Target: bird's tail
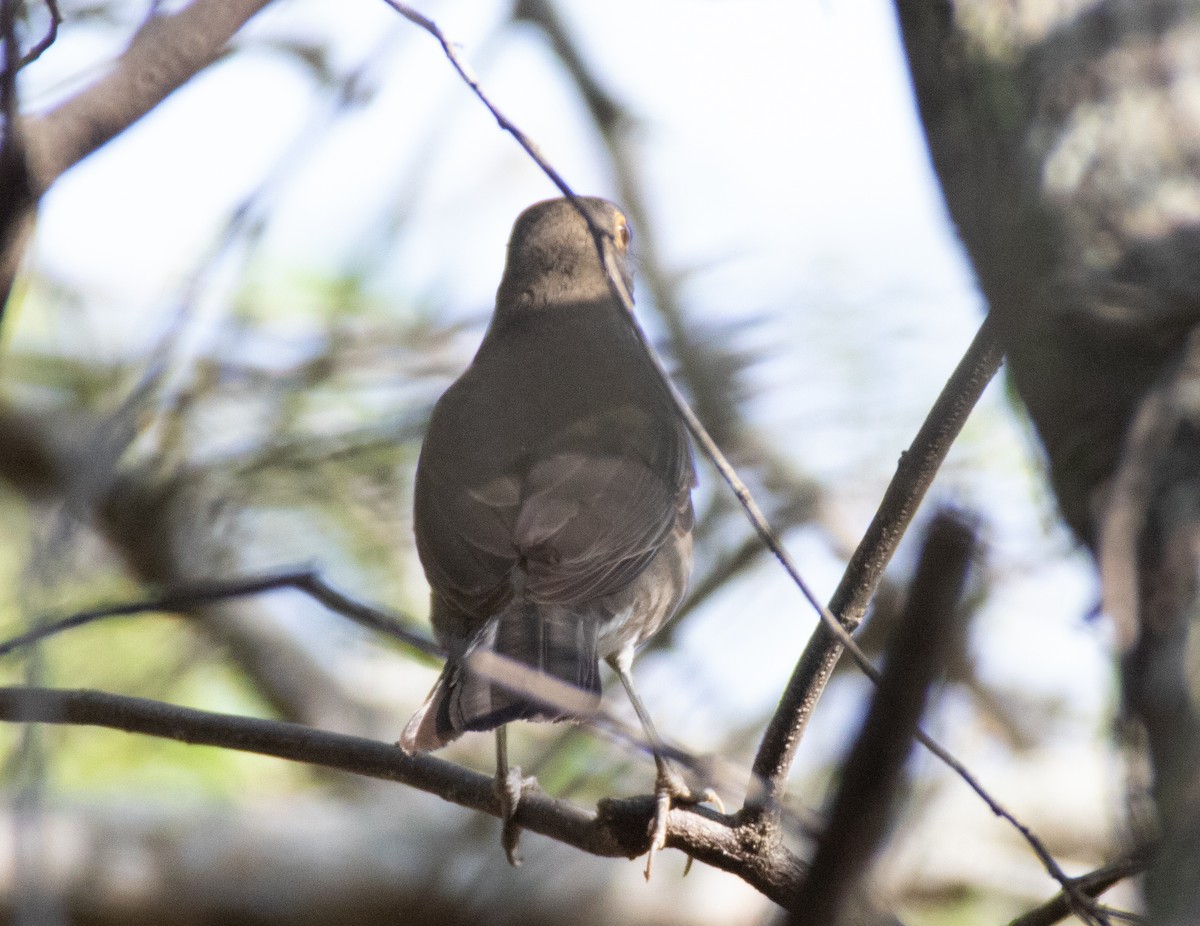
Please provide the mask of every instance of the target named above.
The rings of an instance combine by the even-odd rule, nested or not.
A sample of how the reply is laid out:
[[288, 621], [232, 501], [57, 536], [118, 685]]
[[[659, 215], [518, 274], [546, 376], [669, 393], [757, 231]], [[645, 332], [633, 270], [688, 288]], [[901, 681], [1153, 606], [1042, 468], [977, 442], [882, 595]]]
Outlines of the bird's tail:
[[423, 752], [439, 748], [469, 730], [489, 730], [518, 719], [552, 721], [582, 717], [594, 711], [600, 698], [599, 662], [597, 648], [599, 618], [557, 605], [515, 600], [492, 619], [469, 644], [462, 656], [451, 657], [425, 702], [409, 722], [398, 744], [408, 753]]

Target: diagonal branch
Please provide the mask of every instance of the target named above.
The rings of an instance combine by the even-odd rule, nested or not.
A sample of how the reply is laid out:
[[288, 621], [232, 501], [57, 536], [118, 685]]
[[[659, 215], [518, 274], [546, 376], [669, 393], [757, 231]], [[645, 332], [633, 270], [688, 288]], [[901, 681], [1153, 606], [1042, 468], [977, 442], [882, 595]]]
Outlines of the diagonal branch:
[[150, 17], [138, 30], [129, 45], [105, 76], [42, 116], [29, 119], [25, 125], [31, 169], [37, 194], [44, 193], [62, 173], [124, 131], [197, 73], [220, 58], [229, 40], [253, 15], [266, 6], [269, 0], [195, 0], [177, 12]]
[[[1129, 856], [1073, 879], [1073, 883], [1077, 891], [1090, 898], [1098, 897], [1120, 881], [1144, 873], [1152, 860], [1148, 854], [1135, 853]], [[1061, 891], [1053, 898], [1013, 920], [1008, 926], [1052, 926], [1071, 915], [1073, 911], [1073, 900], [1066, 891]]]
[[[983, 391], [999, 367], [1002, 356], [992, 322], [986, 319], [900, 461], [872, 522], [857, 547], [828, 606], [847, 630], [852, 631], [858, 626], [894, 552], [953, 443]], [[763, 737], [753, 768], [757, 781], [761, 783], [759, 809], [778, 806], [799, 742], [842, 651], [842, 644], [824, 624], [819, 624], [803, 653]]]
[[902, 617], [888, 646], [885, 667], [867, 716], [841, 772], [841, 785], [829, 815], [829, 820], [792, 913], [792, 922], [826, 926], [846, 922], [845, 909], [886, 833], [918, 724], [932, 687], [960, 633], [959, 606], [975, 546], [975, 525], [951, 510], [938, 514], [930, 524]]

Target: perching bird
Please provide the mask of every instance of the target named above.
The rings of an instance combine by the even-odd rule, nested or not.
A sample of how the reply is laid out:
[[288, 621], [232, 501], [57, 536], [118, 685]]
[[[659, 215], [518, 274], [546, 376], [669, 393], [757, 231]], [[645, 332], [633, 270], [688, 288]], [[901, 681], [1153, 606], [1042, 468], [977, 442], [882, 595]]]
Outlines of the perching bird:
[[[684, 592], [691, 567], [694, 469], [686, 430], [611, 290], [592, 232], [572, 202], [560, 198], [531, 205], [515, 222], [491, 324], [471, 365], [436, 403], [417, 466], [414, 509], [417, 549], [431, 588], [431, 624], [449, 656], [441, 676], [397, 744], [410, 753], [437, 749], [469, 730], [497, 729], [498, 785], [505, 811], [505, 848], [514, 865], [518, 830], [511, 824], [523, 779], [508, 771], [503, 725], [514, 720], [554, 721], [586, 717], [600, 701], [600, 659], [607, 660], [619, 673], [655, 752], [659, 811], [651, 826], [655, 848], [661, 848], [670, 801], [697, 801], [663, 759], [659, 740], [631, 681], [633, 651], [671, 618]], [[632, 291], [628, 221], [614, 205], [600, 198], [577, 199], [610, 243], [627, 287]]]

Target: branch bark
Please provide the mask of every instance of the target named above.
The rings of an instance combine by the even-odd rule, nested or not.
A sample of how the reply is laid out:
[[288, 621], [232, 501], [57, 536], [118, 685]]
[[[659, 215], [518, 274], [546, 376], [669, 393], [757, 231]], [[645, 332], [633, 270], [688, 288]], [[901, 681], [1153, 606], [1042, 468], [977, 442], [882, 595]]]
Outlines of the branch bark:
[[[19, 687], [0, 688], [0, 719], [7, 722], [89, 725], [277, 757], [409, 785], [461, 806], [499, 817], [502, 811], [494, 789], [494, 779], [427, 755], [409, 756], [393, 745], [284, 722], [218, 714], [143, 699], [93, 691]], [[736, 875], [777, 903], [786, 905], [793, 899], [806, 867], [781, 844], [759, 845], [738, 826], [736, 819], [699, 807], [671, 809], [667, 845]], [[653, 795], [602, 802], [595, 813], [551, 797], [535, 788], [524, 790], [515, 821], [521, 826], [597, 856], [635, 858], [649, 848], [647, 825], [656, 804]]]
[[197, 73], [220, 58], [233, 35], [271, 0], [195, 0], [176, 13], [152, 16], [141, 26], [124, 52], [105, 76], [42, 116], [28, 119], [25, 126], [33, 185], [38, 197], [64, 172], [136, 122]]
[[[852, 632], [859, 624], [891, 558], [951, 446], [985, 388], [999, 367], [1002, 356], [993, 325], [985, 321], [933, 406], [908, 450], [904, 452], [873, 520], [856, 549], [828, 606], [847, 630]], [[806, 726], [842, 652], [842, 645], [822, 622], [817, 627], [800, 658], [762, 740], [752, 768], [755, 782], [750, 806], [756, 813], [777, 813], [787, 777]]]
[[849, 921], [844, 914], [887, 829], [912, 743], [931, 688], [956, 642], [958, 609], [974, 548], [974, 526], [953, 512], [942, 512], [931, 522], [903, 614], [888, 648], [885, 667], [869, 711], [841, 772], [841, 784], [790, 922], [827, 926]]

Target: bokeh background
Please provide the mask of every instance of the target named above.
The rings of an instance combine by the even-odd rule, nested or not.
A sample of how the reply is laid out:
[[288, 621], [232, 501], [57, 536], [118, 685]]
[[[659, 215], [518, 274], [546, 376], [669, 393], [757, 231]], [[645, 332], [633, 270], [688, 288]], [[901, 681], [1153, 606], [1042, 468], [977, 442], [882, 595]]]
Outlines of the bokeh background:
[[[3, 328], [0, 403], [49, 422], [79, 467], [49, 491], [0, 482], [0, 637], [14, 636], [34, 621], [173, 583], [315, 563], [343, 590], [423, 624], [427, 592], [412, 550], [411, 473], [429, 406], [469, 360], [488, 318], [513, 218], [556, 190], [460, 81], [434, 40], [376, 0], [279, 0], [240, 32], [227, 55], [58, 182], [42, 203], [33, 247]], [[613, 0], [441, 0], [420, 6], [457, 42], [498, 106], [534, 140], [576, 191], [613, 198], [633, 217], [639, 311], [687, 395], [773, 517], [810, 583], [828, 599], [896, 464], [982, 319], [982, 307], [926, 159], [890, 5], [882, 0]], [[86, 729], [3, 730], [0, 910], [12, 922], [281, 922], [762, 923], [774, 907], [735, 878], [668, 854], [645, 885], [638, 862], [598, 860], [527, 834], [523, 869], [505, 865], [495, 822], [423, 794], [256, 757]], [[970, 629], [926, 725], [1075, 872], [1100, 865], [1128, 833], [1126, 794], [1138, 768], [1120, 753], [1109, 629], [1097, 613], [1096, 581], [1056, 516], [1034, 440], [997, 379], [973, 415], [931, 493], [981, 515], [986, 549], [972, 587]], [[95, 688], [394, 740], [438, 668], [289, 592], [256, 601], [103, 623], [42, 644], [33, 658], [0, 662], [3, 680]], [[697, 575], [681, 618], [640, 660], [636, 671], [659, 728], [683, 748], [745, 769], [815, 618], [758, 541], [712, 470], [702, 464]], [[1050, 896], [1056, 888], [1026, 847], [947, 771], [915, 753], [911, 791], [873, 880], [888, 905], [913, 922], [996, 922]], [[552, 792], [582, 801], [649, 790], [654, 770], [647, 758], [583, 730], [522, 726], [511, 734], [514, 757]], [[58, 41], [20, 76], [23, 109], [45, 111], [102, 73], [148, 12], [145, 3], [67, 1]], [[792, 837], [805, 846], [868, 692], [862, 677], [846, 670], [831, 685], [802, 746], [791, 789]], [[911, 566], [914, 541], [896, 559], [867, 642], [882, 636]], [[477, 735], [452, 746], [446, 757], [489, 771], [492, 740]], [[614, 711], [630, 714], [618, 686], [607, 686]], [[30, 34], [45, 26], [41, 9], [29, 8]]]

